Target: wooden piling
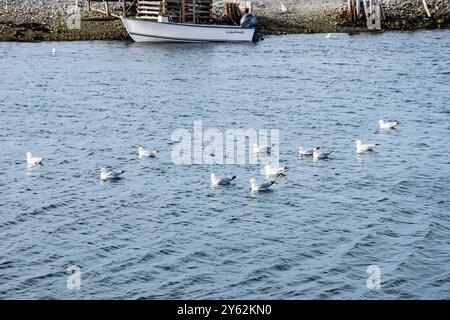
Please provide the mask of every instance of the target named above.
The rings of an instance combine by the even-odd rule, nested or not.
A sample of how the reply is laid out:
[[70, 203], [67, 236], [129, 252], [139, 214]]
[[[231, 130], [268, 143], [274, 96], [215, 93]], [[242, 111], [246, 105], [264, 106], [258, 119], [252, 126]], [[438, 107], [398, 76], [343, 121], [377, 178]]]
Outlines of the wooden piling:
[[369, 13], [367, 17], [367, 26], [368, 30], [373, 31], [377, 31], [381, 30], [381, 0], [369, 0], [369, 4], [368, 11]]
[[352, 0], [348, 0], [347, 3], [347, 20], [350, 22], [354, 21], [353, 20], [353, 2]]
[[109, 3], [107, 0], [106, 1], [104, 0], [105, 6], [105, 12], [108, 17], [110, 16]]
[[367, 0], [363, 0], [364, 12], [366, 18], [370, 17], [369, 16], [368, 4]]
[[360, 0], [355, 0], [356, 2], [356, 15], [358, 21], [361, 17], [360, 4]]
[[185, 0], [181, 0], [181, 4], [182, 8], [181, 10], [182, 18], [182, 22], [186, 22], [186, 16], [185, 11], [186, 7]]
[[428, 17], [431, 17], [431, 14], [428, 7], [426, 0], [422, 0], [423, 5], [425, 10]]

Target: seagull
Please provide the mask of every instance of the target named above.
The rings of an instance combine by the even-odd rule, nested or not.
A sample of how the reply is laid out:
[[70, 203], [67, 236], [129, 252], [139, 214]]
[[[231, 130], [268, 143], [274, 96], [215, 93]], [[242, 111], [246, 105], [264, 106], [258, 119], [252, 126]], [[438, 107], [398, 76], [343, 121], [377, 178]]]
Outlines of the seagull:
[[259, 146], [256, 144], [255, 143], [252, 147], [253, 153], [258, 154], [270, 154], [272, 150], [272, 149], [275, 145], [276, 144], [272, 144], [271, 146], [264, 145], [266, 146]]
[[288, 167], [287, 166], [279, 167], [271, 167], [270, 165], [266, 165], [264, 169], [264, 175], [267, 177], [275, 177], [283, 175], [288, 169]]
[[331, 33], [327, 33], [327, 36], [326, 34], [325, 38], [330, 39], [331, 37]]
[[55, 55], [57, 51], [56, 48], [53, 48], [52, 51], [52, 55]]
[[235, 180], [236, 178], [236, 176], [226, 177], [218, 179], [215, 173], [211, 173], [211, 185], [214, 187], [221, 185], [227, 185], [231, 183], [231, 181]]
[[281, 11], [282, 13], [286, 13], [287, 11], [287, 9], [285, 5], [283, 4], [281, 4]]
[[308, 148], [300, 147], [298, 150], [298, 155], [301, 156], [312, 156], [314, 151], [314, 149], [312, 148], [306, 149]]
[[325, 151], [321, 152], [319, 151], [320, 147], [315, 147], [313, 150], [313, 159], [316, 160], [321, 160], [326, 159], [335, 151]]
[[28, 166], [30, 166], [41, 165], [43, 160], [44, 160], [43, 158], [35, 157], [34, 158], [31, 152], [27, 152], [26, 154], [26, 158]]
[[256, 179], [252, 178], [249, 182], [251, 186], [251, 190], [254, 191], [268, 191], [271, 186], [276, 183], [275, 181], [263, 182], [265, 183], [259, 184], [257, 183]]
[[373, 151], [375, 147], [379, 146], [381, 144], [363, 144], [361, 140], [357, 140], [355, 141], [356, 147], [356, 152], [360, 154], [369, 151]]
[[382, 119], [378, 121], [378, 127], [381, 129], [393, 129], [400, 124], [399, 123], [398, 121], [388, 121], [386, 122]]
[[138, 150], [139, 158], [154, 157], [160, 152], [157, 150], [143, 149], [145, 148], [139, 147]]
[[121, 175], [126, 171], [119, 171], [117, 172], [109, 171], [105, 168], [102, 168], [100, 171], [100, 179], [103, 181], [110, 180], [114, 180], [121, 179]]

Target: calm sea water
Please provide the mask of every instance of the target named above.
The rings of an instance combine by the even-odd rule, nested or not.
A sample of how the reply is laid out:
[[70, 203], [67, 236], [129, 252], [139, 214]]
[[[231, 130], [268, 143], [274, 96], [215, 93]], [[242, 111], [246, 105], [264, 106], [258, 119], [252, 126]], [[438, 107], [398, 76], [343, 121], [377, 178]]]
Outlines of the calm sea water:
[[[123, 42], [0, 43], [0, 240], [0, 298], [128, 299], [145, 298], [339, 299], [450, 298], [450, 157], [450, 31], [441, 31], [351, 36], [339, 33], [326, 40], [323, 34], [273, 37], [256, 44], [189, 44], [147, 45]], [[179, 128], [192, 129], [194, 120], [202, 120], [204, 128], [280, 128], [280, 160], [291, 169], [270, 193], [252, 195], [244, 181], [256, 176], [262, 182], [258, 166], [217, 165], [214, 169], [219, 175], [234, 174], [238, 176], [236, 185], [212, 190], [209, 184], [210, 165], [179, 166], [172, 163], [170, 133]], [[336, 150], [333, 160], [318, 162], [298, 158], [295, 151], [300, 146], [318, 145]], [[100, 183], [98, 171], [103, 166], [126, 170], [125, 179], [114, 183]], [[377, 152], [356, 156], [352, 142], [357, 138], [382, 144]], [[381, 270], [381, 290], [367, 289], [367, 267], [376, 264]], [[67, 289], [67, 268], [73, 264], [81, 267], [81, 289]], [[46, 158], [45, 165], [29, 171], [23, 154], [28, 151]], [[401, 120], [399, 129], [389, 132], [377, 132], [377, 121], [382, 118]], [[140, 161], [135, 152], [139, 145], [162, 150], [157, 158]]]

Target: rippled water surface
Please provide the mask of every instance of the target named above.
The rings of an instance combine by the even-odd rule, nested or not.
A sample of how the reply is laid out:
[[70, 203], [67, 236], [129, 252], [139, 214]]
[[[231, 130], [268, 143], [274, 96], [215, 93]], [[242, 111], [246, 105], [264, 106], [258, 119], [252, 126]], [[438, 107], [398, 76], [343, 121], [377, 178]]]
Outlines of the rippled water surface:
[[[143, 298], [238, 298], [311, 299], [450, 298], [450, 159], [450, 31], [356, 35], [335, 34], [328, 40], [323, 34], [269, 37], [257, 44], [192, 44], [146, 45], [124, 42], [0, 43], [0, 298], [128, 299]], [[171, 132], [181, 127], [192, 131], [193, 120], [203, 120], [203, 128], [280, 128], [280, 161], [291, 169], [270, 193], [252, 195], [245, 182], [253, 176], [262, 181], [258, 166], [216, 165], [218, 175], [237, 174], [236, 185], [212, 190], [209, 184], [210, 165], [179, 166], [171, 162]], [[317, 162], [296, 157], [298, 146], [318, 145], [336, 150], [333, 160]], [[97, 171], [103, 166], [126, 170], [125, 180], [101, 184]], [[66, 286], [68, 265], [81, 266], [81, 290], [69, 290]], [[376, 152], [356, 156], [352, 142], [358, 138], [382, 144]], [[381, 290], [367, 289], [367, 266], [378, 265], [381, 270]], [[383, 117], [402, 121], [399, 129], [389, 132], [377, 132], [377, 121]], [[28, 170], [23, 156], [27, 150], [46, 158], [45, 165]], [[140, 161], [135, 152], [139, 145], [161, 149], [157, 158]]]

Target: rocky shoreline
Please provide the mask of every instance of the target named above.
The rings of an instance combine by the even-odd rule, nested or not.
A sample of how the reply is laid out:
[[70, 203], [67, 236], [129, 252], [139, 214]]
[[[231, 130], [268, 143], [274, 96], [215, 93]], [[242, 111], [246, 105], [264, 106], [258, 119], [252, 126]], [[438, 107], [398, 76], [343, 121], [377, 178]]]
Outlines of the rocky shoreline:
[[[0, 41], [62, 41], [85, 40], [125, 40], [129, 38], [121, 23], [118, 19], [92, 12], [88, 13], [85, 9], [83, 0], [78, 1], [81, 12], [81, 21], [80, 28], [68, 28], [68, 21], [73, 15], [75, 0], [20, 0], [8, 0], [8, 8], [5, 7], [6, 1], [0, 0]], [[283, 3], [288, 10], [282, 12], [279, 1], [269, 0], [253, 0], [253, 10], [260, 22], [260, 31], [267, 34], [313, 33], [320, 32], [366, 32], [365, 21], [354, 23], [349, 20], [347, 14], [347, 0], [328, 0], [324, 1], [304, 0], [284, 0]], [[411, 30], [445, 28], [450, 28], [450, 0], [427, 0], [431, 15], [429, 18], [420, 0], [384, 0], [383, 5], [385, 17], [382, 27], [386, 30]]]

